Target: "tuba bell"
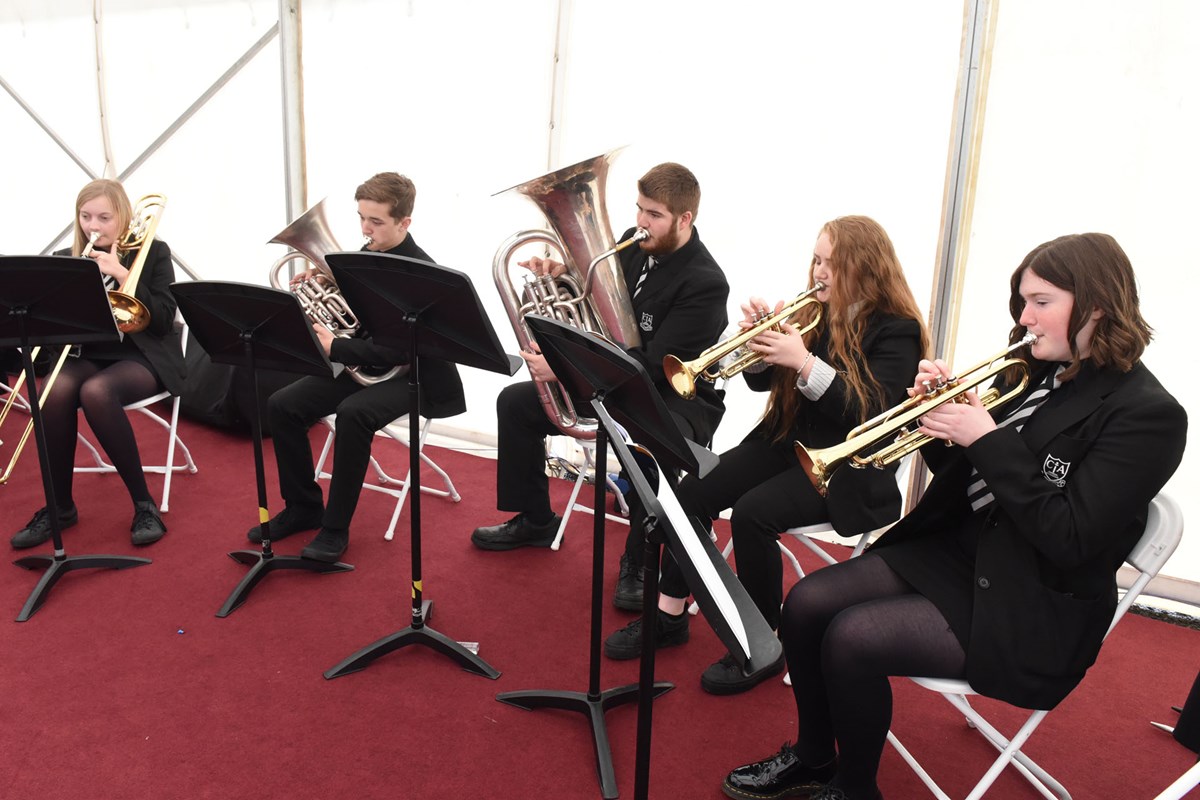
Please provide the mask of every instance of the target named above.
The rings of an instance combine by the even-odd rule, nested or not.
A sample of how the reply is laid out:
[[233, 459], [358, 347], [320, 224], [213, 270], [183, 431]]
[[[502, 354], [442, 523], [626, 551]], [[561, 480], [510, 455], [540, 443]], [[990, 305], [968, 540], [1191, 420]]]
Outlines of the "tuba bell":
[[[619, 262], [611, 256], [649, 235], [640, 229], [630, 238], [616, 245], [609, 225], [605, 195], [605, 185], [611, 161], [618, 151], [614, 150], [505, 190], [518, 192], [533, 201], [545, 216], [552, 230], [527, 230], [516, 233], [500, 245], [494, 257], [493, 276], [522, 351], [529, 349], [533, 338], [524, 318], [528, 314], [537, 314], [600, 335], [626, 348], [640, 346], [640, 335]], [[537, 384], [543, 407], [551, 422], [565, 435], [587, 440], [595, 439], [598, 421], [577, 415], [568, 395], [556, 381]], [[526, 275], [522, 286], [516, 287], [510, 273], [510, 257], [521, 246], [539, 241], [559, 251], [568, 272], [558, 277]]]
[[[361, 330], [361, 324], [341, 293], [325, 260], [326, 254], [344, 250], [335, 239], [328, 224], [325, 209], [326, 198], [317, 203], [268, 241], [283, 244], [294, 250], [275, 261], [270, 270], [269, 279], [271, 287], [292, 292], [297, 298], [307, 317], [314, 323], [328, 328], [337, 338], [353, 338]], [[367, 372], [366, 366], [346, 366], [346, 370], [355, 381], [365, 386], [388, 380], [406, 371], [406, 366], [395, 366], [382, 373]], [[293, 260], [304, 261], [314, 270], [314, 274], [302, 278], [293, 284], [282, 279], [283, 268]]]

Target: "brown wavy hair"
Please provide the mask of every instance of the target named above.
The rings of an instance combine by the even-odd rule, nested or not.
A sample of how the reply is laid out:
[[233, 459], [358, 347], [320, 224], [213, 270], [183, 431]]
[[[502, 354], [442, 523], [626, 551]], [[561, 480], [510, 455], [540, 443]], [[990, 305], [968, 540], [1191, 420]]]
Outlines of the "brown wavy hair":
[[[1093, 331], [1089, 359], [1098, 367], [1113, 367], [1126, 373], [1137, 363], [1153, 336], [1153, 330], [1141, 315], [1136, 281], [1129, 257], [1111, 235], [1100, 233], [1083, 233], [1062, 236], [1034, 248], [1015, 270], [1010, 279], [1010, 314], [1015, 324], [1010, 335], [1010, 344], [1019, 341], [1026, 331], [1019, 321], [1025, 304], [1019, 292], [1021, 279], [1026, 270], [1053, 285], [1074, 295], [1074, 303], [1067, 331], [1072, 356], [1071, 363], [1060, 375], [1062, 381], [1074, 378], [1082, 364], [1075, 337], [1089, 321], [1094, 309], [1102, 312]], [[1025, 359], [1031, 357], [1027, 346], [1020, 351]]]
[[367, 200], [387, 205], [391, 216], [394, 220], [399, 221], [411, 216], [415, 205], [416, 188], [413, 182], [406, 176], [393, 172], [383, 172], [373, 176], [356, 188], [355, 201]]
[[[871, 316], [881, 314], [913, 319], [921, 329], [921, 354], [928, 353], [930, 343], [923, 317], [913, 296], [890, 238], [879, 223], [867, 216], [843, 216], [826, 223], [820, 231], [829, 235], [832, 246], [831, 267], [837, 276], [828, 301], [822, 306], [820, 323], [804, 337], [810, 350], [823, 333], [828, 335], [828, 360], [847, 384], [846, 411], [860, 423], [886, 409], [888, 401], [883, 388], [862, 362], [859, 345]], [[769, 401], [762, 420], [775, 442], [787, 438], [803, 397], [795, 386], [795, 371], [775, 369]], [[809, 286], [813, 284], [814, 256], [809, 269]]]
[[[122, 237], [129, 228], [132, 218], [132, 206], [125, 190], [119, 181], [108, 179], [97, 179], [86, 184], [78, 193], [75, 205], [74, 239], [72, 246], [72, 255], [81, 256], [90, 239], [84, 232], [79, 221], [79, 211], [84, 204], [98, 197], [106, 197], [110, 201], [117, 219], [117, 238]], [[112, 249], [116, 252], [115, 243]]]

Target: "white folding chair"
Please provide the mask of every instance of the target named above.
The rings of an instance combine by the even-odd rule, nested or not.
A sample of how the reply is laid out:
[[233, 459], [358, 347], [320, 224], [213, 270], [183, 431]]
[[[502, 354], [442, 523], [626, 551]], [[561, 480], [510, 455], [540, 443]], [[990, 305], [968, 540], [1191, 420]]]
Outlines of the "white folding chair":
[[[1022, 747], [1047, 714], [1047, 710], [1034, 710], [1011, 739], [1004, 737], [967, 701], [967, 696], [976, 694], [966, 681], [960, 680], [911, 677], [919, 686], [939, 693], [964, 715], [969, 726], [978, 731], [1001, 753], [968, 795], [966, 800], [978, 800], [991, 786], [1005, 766], [1010, 764], [1043, 796], [1049, 799], [1071, 800], [1069, 792], [1022, 751]], [[1140, 573], [1118, 605], [1109, 628], [1109, 633], [1176, 549], [1183, 532], [1183, 517], [1179, 506], [1169, 497], [1161, 493], [1151, 504], [1144, 533], [1125, 561]], [[942, 800], [949, 800], [948, 796], [890, 731], [887, 738], [935, 796]], [[1165, 797], [1180, 797], [1176, 794]]]
[[[391, 541], [410, 487], [411, 467], [403, 479], [394, 478], [383, 469], [373, 454], [370, 459], [370, 464], [375, 473], [378, 485], [364, 481], [362, 488], [389, 495], [397, 499], [389, 524], [384, 536], [385, 540]], [[418, 445], [420, 460], [434, 471], [442, 480], [444, 488], [429, 486], [422, 480], [420, 488], [423, 493], [449, 498], [456, 503], [460, 501], [461, 497], [448, 474], [423, 451], [432, 420], [422, 417]], [[329, 430], [315, 470], [316, 480], [332, 478], [331, 473], [323, 469], [331, 451], [336, 433], [336, 415], [329, 415], [322, 420]], [[389, 438], [405, 447], [409, 447], [409, 418], [406, 413], [376, 432], [375, 436]]]
[[[595, 509], [577, 501], [583, 485], [590, 482], [589, 475], [594, 482], [597, 472], [595, 461], [595, 442], [591, 440], [577, 440], [584, 454], [584, 466], [578, 470], [569, 501], [563, 514], [561, 522], [551, 546], [551, 550], [559, 550], [571, 513], [576, 510], [595, 515]], [[627, 525], [629, 509], [622, 493], [605, 469], [605, 479], [608, 489], [614, 493], [619, 508], [624, 517], [605, 512], [605, 519]]]
[[1198, 762], [1184, 773], [1153, 800], [1180, 800], [1200, 783], [1200, 762]]
[[[196, 473], [198, 469], [186, 445], [178, 434], [178, 424], [180, 397], [171, 395], [169, 391], [162, 391], [150, 397], [125, 405], [124, 410], [128, 412], [137, 411], [167, 431], [168, 437], [166, 460], [162, 465], [143, 465], [143, 472], [164, 475], [163, 493], [159, 508], [162, 513], [168, 512], [172, 475], [176, 472]], [[115, 466], [105, 460], [94, 445], [80, 432], [77, 439], [89, 451], [95, 466], [78, 466], [73, 470], [77, 473], [109, 473], [117, 471]], [[158, 403], [171, 399], [171, 410], [169, 422], [150, 408]], [[181, 331], [181, 348], [186, 355], [187, 325], [183, 324]], [[175, 450], [177, 444], [182, 452], [184, 463], [175, 464]]]

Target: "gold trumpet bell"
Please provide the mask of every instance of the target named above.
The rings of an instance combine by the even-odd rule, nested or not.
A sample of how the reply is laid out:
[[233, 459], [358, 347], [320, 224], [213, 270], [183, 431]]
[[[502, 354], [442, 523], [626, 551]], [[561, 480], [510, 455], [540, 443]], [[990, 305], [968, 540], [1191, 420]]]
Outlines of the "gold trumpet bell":
[[138, 333], [144, 330], [150, 324], [150, 314], [148, 308], [134, 296], [118, 291], [110, 291], [108, 296], [112, 311], [118, 330], [124, 333]]

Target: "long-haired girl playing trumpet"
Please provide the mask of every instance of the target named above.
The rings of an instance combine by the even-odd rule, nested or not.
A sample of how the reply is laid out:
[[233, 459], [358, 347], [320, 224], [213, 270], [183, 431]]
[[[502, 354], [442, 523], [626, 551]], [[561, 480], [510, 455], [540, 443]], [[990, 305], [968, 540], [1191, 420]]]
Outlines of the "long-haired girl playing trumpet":
[[[61, 528], [73, 527], [80, 518], [73, 499], [73, 468], [78, 426], [77, 411], [81, 409], [97, 439], [124, 482], [133, 506], [130, 538], [135, 545], [151, 544], [167, 532], [146, 483], [135, 436], [123, 406], [166, 390], [178, 395], [183, 389], [185, 365], [175, 327], [176, 303], [169, 289], [175, 277], [169, 247], [156, 237], [150, 244], [135, 295], [149, 309], [150, 325], [142, 332], [125, 334], [120, 341], [82, 345], [78, 357], [68, 358], [46, 398], [42, 411]], [[122, 288], [138, 250], [121, 252], [116, 244], [129, 228], [133, 214], [131, 204], [121, 183], [101, 178], [87, 184], [77, 195], [73, 246], [56, 254], [93, 258], [109, 290]], [[10, 540], [13, 549], [29, 548], [45, 543], [51, 536], [49, 516], [44, 507]]]
[[[842, 441], [851, 429], [903, 399], [911, 377], [929, 344], [924, 324], [889, 237], [878, 223], [862, 215], [833, 219], [821, 228], [810, 263], [809, 286], [825, 285], [818, 293], [820, 320], [807, 334], [797, 336], [798, 324], [762, 332], [747, 344], [763, 358], [745, 372], [746, 382], [754, 391], [770, 391], [763, 419], [739, 445], [721, 455], [719, 465], [703, 478], [688, 476], [676, 490], [688, 515], [711, 521], [724, 509], [732, 508], [731, 525], [739, 579], [772, 629], [778, 628], [783, 572], [777, 543], [782, 530], [829, 521], [840, 534], [850, 536], [873, 530], [899, 518], [902, 503], [893, 470], [846, 470], [832, 482], [827, 497], [817, 492], [794, 454], [793, 441], [820, 447]], [[690, 590], [672, 558], [665, 558], [660, 584], [658, 646], [681, 644], [688, 640], [688, 619], [683, 609]], [[783, 658], [746, 675], [728, 654], [704, 671], [701, 686], [711, 693], [728, 694], [744, 691], [783, 669]], [[611, 658], [636, 658], [641, 652], [641, 619], [609, 636], [604, 651]], [[742, 309], [744, 329], [783, 307], [753, 297]]]

